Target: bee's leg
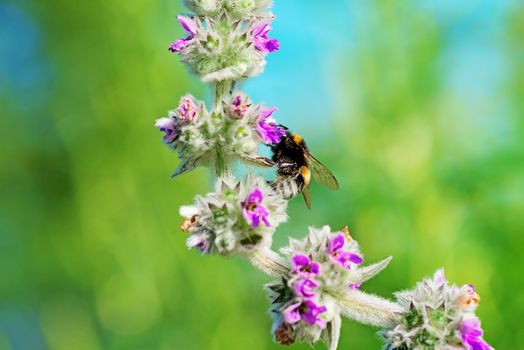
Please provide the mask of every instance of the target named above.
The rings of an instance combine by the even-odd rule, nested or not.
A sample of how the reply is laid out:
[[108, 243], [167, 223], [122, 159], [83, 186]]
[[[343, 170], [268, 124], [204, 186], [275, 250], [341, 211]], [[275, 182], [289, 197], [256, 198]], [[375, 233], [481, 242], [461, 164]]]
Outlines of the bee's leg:
[[270, 159], [266, 157], [259, 156], [255, 157], [246, 154], [241, 156], [242, 159], [247, 163], [254, 166], [263, 167], [278, 167], [278, 166], [275, 162]]
[[276, 163], [277, 167], [282, 168], [287, 167], [291, 167], [296, 166], [296, 163], [281, 162], [277, 162], [279, 163]]

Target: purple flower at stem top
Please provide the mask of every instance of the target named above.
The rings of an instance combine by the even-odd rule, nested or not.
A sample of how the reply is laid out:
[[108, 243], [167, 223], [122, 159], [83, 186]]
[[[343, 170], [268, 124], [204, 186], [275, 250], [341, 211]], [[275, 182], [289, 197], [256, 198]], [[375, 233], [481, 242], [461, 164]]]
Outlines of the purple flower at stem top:
[[319, 268], [319, 264], [313, 261], [308, 257], [299, 253], [292, 258], [292, 266], [295, 273], [302, 275], [307, 277], [312, 274], [319, 275], [320, 273]]
[[180, 104], [177, 109], [178, 114], [178, 118], [184, 122], [187, 123], [194, 121], [196, 119], [198, 111], [198, 105], [191, 99], [187, 97], [183, 98]]
[[156, 120], [155, 127], [157, 127], [160, 131], [165, 133], [164, 137], [163, 138], [164, 142], [169, 143], [173, 142], [177, 136], [176, 131], [176, 126], [175, 121], [171, 118], [161, 118]]
[[196, 23], [191, 18], [184, 16], [178, 16], [177, 18], [180, 23], [184, 29], [188, 34], [187, 38], [180, 39], [169, 45], [169, 50], [172, 52], [180, 52], [186, 48], [193, 40], [196, 34]]
[[245, 202], [242, 203], [243, 209], [243, 215], [245, 219], [253, 228], [257, 228], [262, 221], [267, 228], [271, 225], [267, 219], [270, 213], [268, 209], [261, 204], [263, 199], [263, 194], [258, 188], [254, 188], [248, 195]]
[[350, 269], [350, 263], [359, 264], [363, 263], [363, 258], [357, 254], [347, 251], [343, 249], [345, 244], [345, 239], [343, 234], [338, 234], [330, 239], [328, 243], [328, 253], [331, 260], [335, 263], [340, 265], [346, 269]]
[[482, 338], [483, 332], [480, 322], [476, 317], [471, 319], [467, 319], [462, 321], [460, 329], [463, 345], [469, 350], [490, 350], [491, 348], [489, 344]]
[[251, 103], [247, 97], [248, 96], [246, 96], [242, 94], [238, 94], [231, 100], [230, 109], [230, 116], [235, 119], [241, 119], [247, 114], [248, 110], [251, 105]]
[[327, 311], [327, 308], [324, 306], [320, 306], [316, 305], [313, 301], [309, 300], [304, 300], [304, 301], [292, 304], [286, 308], [283, 312], [284, 321], [289, 324], [294, 324], [299, 322], [302, 320], [310, 325], [317, 325], [321, 328], [325, 328], [326, 324], [323, 320], [318, 317], [318, 315]]
[[264, 108], [259, 111], [259, 115], [256, 127], [258, 133], [262, 139], [266, 143], [273, 144], [277, 144], [281, 141], [281, 137], [285, 135], [285, 130], [277, 125], [275, 121], [271, 119], [272, 114], [276, 111], [276, 108]]
[[279, 50], [280, 44], [277, 39], [269, 39], [268, 34], [272, 29], [269, 23], [263, 22], [258, 22], [253, 25], [252, 30], [252, 35], [254, 44], [257, 50], [268, 53]]
[[309, 278], [302, 278], [298, 280], [293, 284], [293, 288], [294, 290], [296, 295], [302, 297], [307, 298], [311, 298], [315, 296], [314, 290], [318, 285], [315, 281]]

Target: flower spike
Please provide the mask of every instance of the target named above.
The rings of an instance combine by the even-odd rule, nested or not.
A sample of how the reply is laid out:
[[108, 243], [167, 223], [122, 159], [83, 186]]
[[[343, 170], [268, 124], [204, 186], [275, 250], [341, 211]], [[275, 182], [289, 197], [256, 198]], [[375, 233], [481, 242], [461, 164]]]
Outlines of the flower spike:
[[[384, 270], [392, 260], [391, 256], [371, 265], [364, 265], [364, 256], [357, 241], [351, 236], [347, 227], [339, 231], [332, 231], [330, 227], [310, 228], [304, 239], [289, 239], [289, 244], [277, 253], [271, 249], [273, 237], [278, 227], [287, 220], [287, 201], [270, 186], [272, 182], [250, 173], [243, 179], [236, 178], [231, 171], [234, 161], [241, 161], [249, 165], [278, 169], [280, 177], [282, 168], [297, 165], [291, 160], [270, 159], [259, 155], [259, 146], [269, 146], [273, 151], [289, 143], [304, 144], [298, 134], [290, 141], [285, 127], [275, 120], [276, 108], [252, 101], [244, 92], [234, 89], [244, 80], [259, 74], [264, 70], [267, 55], [280, 50], [280, 42], [270, 34], [274, 17], [269, 11], [272, 0], [184, 0], [185, 4], [193, 14], [177, 16], [177, 20], [186, 34], [169, 45], [169, 50], [204, 82], [210, 84], [213, 97], [211, 105], [189, 94], [182, 96], [174, 108], [154, 123], [164, 144], [178, 154], [179, 163], [172, 177], [183, 175], [200, 165], [210, 168], [217, 177], [214, 191], [196, 197], [193, 204], [181, 207], [179, 212], [183, 219], [180, 229], [186, 234], [186, 247], [203, 255], [214, 255], [226, 258], [237, 256], [243, 257], [259, 270], [276, 279], [266, 286], [270, 302], [269, 311], [273, 318], [272, 332], [275, 341], [285, 346], [302, 341], [312, 345], [324, 340], [329, 350], [337, 350], [343, 316], [364, 324], [381, 327], [386, 350], [409, 350], [450, 349], [489, 350], [480, 321], [475, 313], [481, 298], [473, 285], [449, 285], [443, 269], [418, 283], [414, 289], [396, 293], [396, 302], [366, 292], [366, 282]], [[315, 173], [313, 165], [307, 164], [313, 177]]]

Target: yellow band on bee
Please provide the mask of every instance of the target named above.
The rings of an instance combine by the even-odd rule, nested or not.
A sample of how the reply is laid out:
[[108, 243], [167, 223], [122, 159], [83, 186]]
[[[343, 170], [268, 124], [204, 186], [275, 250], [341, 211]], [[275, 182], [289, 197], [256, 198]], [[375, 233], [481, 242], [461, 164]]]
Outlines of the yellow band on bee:
[[303, 139], [300, 135], [296, 134], [293, 135], [293, 140], [296, 144], [300, 144], [301, 143]]
[[301, 166], [299, 170], [300, 175], [303, 177], [305, 185], [308, 186], [310, 182], [311, 178], [311, 173], [308, 167], [304, 166]]

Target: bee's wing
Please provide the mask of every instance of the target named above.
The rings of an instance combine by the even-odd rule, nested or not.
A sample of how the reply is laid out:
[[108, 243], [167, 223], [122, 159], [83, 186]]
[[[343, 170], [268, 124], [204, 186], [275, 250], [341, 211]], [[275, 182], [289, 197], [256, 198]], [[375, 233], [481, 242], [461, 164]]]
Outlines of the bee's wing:
[[310, 188], [309, 186], [305, 186], [303, 189], [302, 193], [307, 207], [309, 208], [307, 209], [311, 209], [311, 199]]
[[325, 186], [332, 190], [337, 190], [339, 187], [338, 181], [336, 179], [329, 169], [328, 169], [308, 152], [305, 152], [305, 157], [307, 161], [308, 165], [311, 170], [313, 178], [316, 182], [323, 186]]

